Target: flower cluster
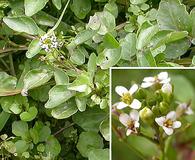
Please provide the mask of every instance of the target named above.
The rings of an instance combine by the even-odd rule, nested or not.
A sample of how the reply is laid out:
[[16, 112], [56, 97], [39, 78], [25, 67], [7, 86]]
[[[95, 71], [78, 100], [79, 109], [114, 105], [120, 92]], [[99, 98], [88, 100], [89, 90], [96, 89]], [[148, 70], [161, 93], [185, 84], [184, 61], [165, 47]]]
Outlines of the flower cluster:
[[[119, 121], [126, 127], [126, 135], [128, 136], [131, 134], [138, 134], [139, 128], [141, 123], [148, 123], [149, 125], [158, 127], [163, 129], [166, 135], [171, 135], [174, 133], [174, 129], [181, 127], [182, 123], [178, 120], [182, 115], [187, 114], [194, 114], [190, 107], [190, 103], [179, 103], [174, 101], [173, 90], [173, 86], [171, 83], [171, 79], [167, 72], [160, 72], [157, 76], [151, 77], [145, 77], [142, 82], [140, 86], [136, 84], [132, 85], [129, 90], [122, 86], [116, 86], [115, 91], [120, 97], [120, 102], [115, 103], [113, 106], [113, 113], [118, 116]], [[153, 100], [150, 102], [152, 96]], [[125, 113], [129, 111], [129, 114]], [[146, 95], [149, 93], [151, 95]], [[173, 104], [175, 106], [170, 106]], [[176, 110], [172, 108], [176, 108]], [[141, 122], [140, 121], [141, 118]]]
[[43, 35], [40, 39], [39, 44], [41, 47], [42, 48], [47, 52], [51, 52], [53, 49], [57, 49], [62, 47], [63, 46], [63, 42], [57, 39], [58, 38], [54, 35], [56, 34], [47, 34]]

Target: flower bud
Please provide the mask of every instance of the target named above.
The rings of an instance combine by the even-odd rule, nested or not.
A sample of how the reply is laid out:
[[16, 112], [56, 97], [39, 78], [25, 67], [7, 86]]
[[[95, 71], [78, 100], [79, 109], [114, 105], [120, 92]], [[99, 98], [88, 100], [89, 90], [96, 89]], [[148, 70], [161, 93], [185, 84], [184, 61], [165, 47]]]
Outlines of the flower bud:
[[100, 109], [104, 109], [108, 107], [108, 104], [106, 99], [102, 99], [100, 103]]
[[141, 118], [143, 122], [151, 124], [152, 122], [153, 124], [154, 115], [152, 111], [147, 107], [144, 107], [143, 109], [139, 111], [140, 118]]
[[91, 96], [91, 100], [96, 104], [99, 105], [101, 101], [100, 97], [95, 94]]
[[8, 137], [8, 135], [6, 134], [1, 135], [0, 137], [2, 140], [6, 140]]
[[161, 102], [159, 105], [159, 107], [161, 114], [166, 114], [169, 108], [169, 105], [165, 102]]
[[172, 94], [172, 85], [169, 83], [165, 83], [167, 84], [163, 84], [162, 89], [161, 87], [162, 92], [169, 95]]
[[160, 111], [158, 106], [153, 106], [152, 109], [152, 111], [156, 117], [157, 116], [160, 115]]
[[146, 94], [145, 90], [143, 89], [139, 89], [137, 93], [136, 92], [136, 97], [139, 99], [145, 99], [147, 95]]

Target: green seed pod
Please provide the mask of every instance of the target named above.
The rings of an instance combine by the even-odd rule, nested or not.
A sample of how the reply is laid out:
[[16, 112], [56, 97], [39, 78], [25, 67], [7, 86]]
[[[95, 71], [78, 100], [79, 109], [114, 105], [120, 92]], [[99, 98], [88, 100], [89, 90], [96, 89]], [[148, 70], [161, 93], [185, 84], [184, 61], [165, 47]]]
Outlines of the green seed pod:
[[169, 106], [166, 102], [161, 102], [159, 105], [159, 107], [161, 114], [166, 114], [168, 112]]
[[100, 97], [94, 94], [94, 95], [91, 96], [91, 100], [96, 104], [99, 105], [101, 101]]
[[142, 121], [149, 124], [152, 124], [154, 120], [154, 115], [152, 111], [147, 107], [144, 107], [143, 109], [139, 111], [139, 114]]
[[137, 93], [136, 94], [136, 98], [141, 99], [145, 99], [147, 95], [145, 90], [143, 89], [139, 89]]
[[160, 115], [160, 111], [158, 106], [153, 106], [152, 109], [153, 114], [154, 112], [155, 117]]

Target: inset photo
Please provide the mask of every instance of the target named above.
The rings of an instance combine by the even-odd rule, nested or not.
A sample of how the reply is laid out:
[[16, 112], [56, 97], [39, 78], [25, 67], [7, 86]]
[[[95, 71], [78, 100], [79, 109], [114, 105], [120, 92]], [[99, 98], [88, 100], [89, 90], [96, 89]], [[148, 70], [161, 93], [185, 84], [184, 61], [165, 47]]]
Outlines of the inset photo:
[[111, 145], [112, 149], [112, 160], [195, 160], [195, 113], [194, 115], [195, 107], [195, 70], [191, 68], [187, 69], [174, 69], [164, 68], [160, 69], [154, 68], [150, 69], [142, 68], [111, 68], [110, 72], [111, 76], [111, 94], [111, 103], [112, 107], [111, 109], [112, 115], [111, 119], [112, 129], [112, 141]]

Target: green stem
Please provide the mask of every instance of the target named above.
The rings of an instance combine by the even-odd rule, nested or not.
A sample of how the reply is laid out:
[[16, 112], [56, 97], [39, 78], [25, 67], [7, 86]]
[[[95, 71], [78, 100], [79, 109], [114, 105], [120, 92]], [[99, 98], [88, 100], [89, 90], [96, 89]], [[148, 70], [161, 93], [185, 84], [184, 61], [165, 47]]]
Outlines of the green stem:
[[165, 139], [163, 139], [163, 132], [161, 132], [159, 137], [160, 139], [159, 138], [160, 147], [162, 154], [161, 156], [161, 160], [165, 160]]
[[156, 144], [159, 145], [159, 142], [156, 140], [143, 134], [143, 133], [138, 134], [142, 137], [143, 137], [147, 139], [151, 142]]
[[143, 160], [147, 159], [146, 158], [141, 152], [127, 142], [127, 140], [122, 137], [120, 136], [122, 135], [119, 135], [116, 127], [112, 124], [112, 128], [114, 132], [121, 140], [125, 145], [126, 143], [126, 146], [138, 156]]
[[73, 126], [75, 124], [73, 123], [69, 124], [69, 125], [62, 128], [52, 135], [56, 136], [60, 133], [64, 131], [64, 130], [69, 128]]
[[9, 54], [9, 58], [10, 66], [11, 74], [14, 76], [16, 76], [14, 65], [13, 60], [13, 58], [11, 54]]
[[9, 71], [9, 67], [5, 61], [4, 62], [3, 58], [0, 58], [0, 60], [7, 70]]
[[146, 158], [141, 152], [134, 147], [130, 145], [129, 144], [126, 140], [123, 139], [122, 141], [126, 144], [126, 146], [138, 156], [143, 160], [147, 159]]
[[8, 52], [17, 51], [24, 50], [28, 50], [28, 47], [21, 47], [19, 48], [12, 48], [0, 49], [0, 54]]
[[68, 1], [65, 6], [58, 20], [54, 26], [48, 33], [49, 34], [51, 34], [59, 25], [63, 17], [68, 6], [70, 2], [70, 0], [68, 0]]

